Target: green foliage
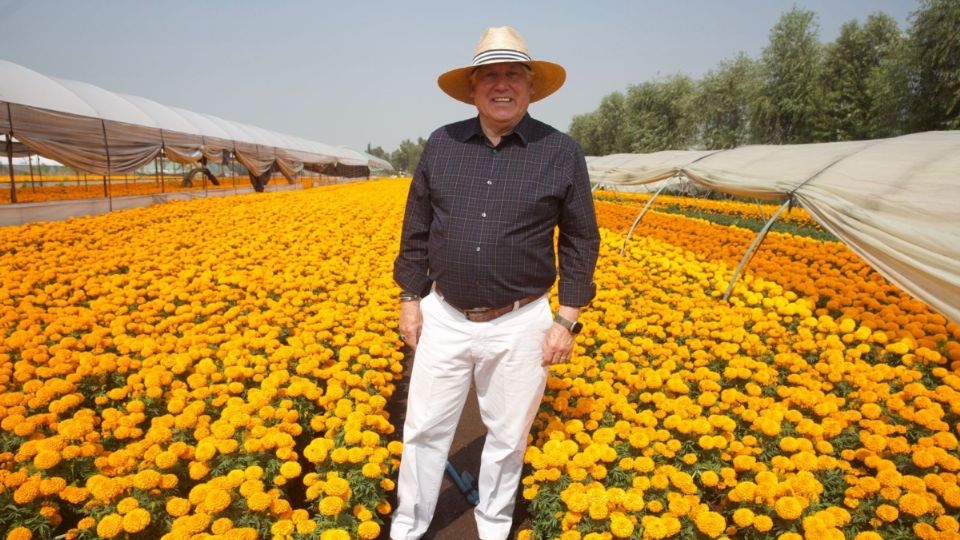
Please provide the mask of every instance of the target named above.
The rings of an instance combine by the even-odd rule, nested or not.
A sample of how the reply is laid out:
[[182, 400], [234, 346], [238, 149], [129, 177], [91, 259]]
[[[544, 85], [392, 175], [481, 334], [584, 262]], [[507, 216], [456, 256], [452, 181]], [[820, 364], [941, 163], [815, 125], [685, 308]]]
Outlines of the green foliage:
[[755, 139], [762, 142], [778, 144], [815, 142], [815, 123], [822, 104], [822, 93], [818, 84], [819, 75], [822, 65], [822, 47], [817, 38], [818, 28], [816, 15], [812, 12], [795, 8], [782, 16], [770, 33], [770, 42], [763, 52], [761, 62], [762, 83], [758, 97], [753, 104], [752, 123]]
[[820, 44], [817, 17], [813, 12], [795, 8], [785, 13], [771, 30], [769, 42], [758, 60], [742, 55], [722, 63], [697, 82], [680, 74], [631, 86], [626, 94], [617, 91], [605, 96], [595, 111], [575, 116], [568, 130], [588, 155], [690, 149], [725, 149], [747, 144], [782, 144], [875, 139], [922, 131], [960, 128], [960, 6], [958, 0], [921, 0], [908, 33], [902, 32], [894, 19], [880, 12], [869, 16], [864, 23], [853, 20], [846, 23], [834, 43]]
[[913, 61], [917, 69], [915, 78], [916, 94], [913, 111], [915, 124], [913, 128], [918, 131], [960, 128], [960, 31], [960, 3], [955, 0], [921, 0], [921, 9], [915, 14], [910, 34]]

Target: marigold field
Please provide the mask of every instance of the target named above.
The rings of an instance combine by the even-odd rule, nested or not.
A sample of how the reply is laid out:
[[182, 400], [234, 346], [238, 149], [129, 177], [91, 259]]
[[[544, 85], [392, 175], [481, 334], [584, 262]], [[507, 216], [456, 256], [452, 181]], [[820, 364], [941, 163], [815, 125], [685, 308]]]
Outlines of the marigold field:
[[[7, 538], [287, 538], [328, 540], [385, 538], [401, 445], [388, 407], [405, 364], [396, 331], [396, 288], [391, 278], [408, 180], [384, 180], [302, 190], [180, 202], [94, 217], [0, 229], [0, 528]], [[683, 215], [650, 212], [620, 255], [624, 234], [645, 201], [626, 197], [596, 201], [603, 242], [596, 275], [598, 289], [570, 363], [555, 366], [530, 440], [521, 495], [530, 517], [517, 537], [572, 540], [688, 538], [871, 539], [960, 538], [960, 329], [882, 279], [843, 245], [797, 234], [771, 233], [726, 302], [721, 296], [753, 232]], [[709, 202], [709, 214], [745, 215], [741, 203]], [[805, 225], [801, 213], [788, 220]]]

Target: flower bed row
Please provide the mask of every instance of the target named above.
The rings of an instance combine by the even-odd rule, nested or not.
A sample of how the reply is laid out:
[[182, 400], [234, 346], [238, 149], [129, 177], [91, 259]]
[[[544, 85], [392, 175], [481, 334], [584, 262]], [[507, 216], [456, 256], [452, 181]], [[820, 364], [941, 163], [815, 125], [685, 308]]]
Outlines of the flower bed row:
[[[859, 272], [834, 275], [845, 284], [841, 291], [811, 299], [789, 286], [811, 280], [811, 261], [826, 271], [855, 264], [847, 257], [830, 258], [839, 248], [781, 235], [757, 255], [749, 273], [736, 285], [729, 303], [720, 299], [731, 273], [728, 255], [747, 234], [691, 219], [657, 215], [636, 232], [624, 257], [619, 255], [623, 234], [605, 230], [597, 275], [599, 295], [582, 316], [586, 323], [571, 363], [554, 367], [526, 459], [529, 471], [522, 480], [533, 523], [520, 537], [594, 540], [624, 538], [953, 538], [958, 534], [960, 454], [960, 367], [955, 328], [928, 311], [902, 309], [890, 331], [862, 307], [855, 318], [817, 303], [873, 284]], [[625, 214], [609, 203], [597, 203], [602, 224], [622, 231]], [[916, 307], [903, 297], [893, 305]], [[801, 276], [790, 275], [805, 261]], [[859, 295], [843, 300], [855, 306]]]
[[395, 328], [395, 290], [390, 273], [406, 184], [398, 181], [176, 203], [86, 219], [0, 229], [0, 508], [0, 527], [11, 538], [122, 538], [184, 538], [206, 533], [233, 538], [377, 538], [380, 534], [400, 450], [386, 406], [402, 368]]

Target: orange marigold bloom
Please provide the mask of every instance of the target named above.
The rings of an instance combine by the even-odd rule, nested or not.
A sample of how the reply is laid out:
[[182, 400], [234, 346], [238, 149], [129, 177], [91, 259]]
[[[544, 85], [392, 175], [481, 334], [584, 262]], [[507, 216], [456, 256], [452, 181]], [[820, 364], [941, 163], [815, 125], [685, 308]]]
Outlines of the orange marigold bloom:
[[705, 511], [697, 514], [694, 520], [698, 530], [702, 533], [711, 538], [716, 538], [724, 532], [727, 526], [725, 518], [719, 513], [711, 511]]
[[25, 527], [19, 526], [12, 529], [7, 533], [6, 540], [32, 540], [32, 534], [30, 530]]
[[140, 508], [135, 508], [123, 516], [122, 525], [125, 532], [130, 533], [136, 533], [145, 529], [151, 520], [151, 515], [146, 509]]
[[165, 505], [165, 508], [168, 514], [173, 517], [180, 517], [185, 515], [191, 510], [191, 504], [189, 500], [179, 497], [173, 497], [168, 499]]
[[774, 506], [777, 515], [783, 519], [788, 520], [794, 520], [800, 517], [804, 509], [802, 504], [796, 497], [790, 496], [785, 496], [778, 498]]
[[881, 519], [886, 522], [891, 522], [896, 520], [899, 516], [899, 511], [896, 507], [886, 504], [882, 504], [877, 507], [876, 512], [877, 517]]
[[357, 533], [360, 538], [366, 540], [372, 540], [378, 537], [380, 533], [380, 528], [379, 524], [373, 521], [364, 521], [358, 526]]
[[102, 517], [97, 526], [96, 531], [98, 536], [105, 538], [112, 538], [120, 533], [123, 529], [123, 518], [118, 514], [112, 513]]
[[926, 514], [929, 510], [929, 504], [926, 498], [919, 494], [910, 492], [903, 495], [899, 500], [899, 508], [901, 512], [916, 517]]

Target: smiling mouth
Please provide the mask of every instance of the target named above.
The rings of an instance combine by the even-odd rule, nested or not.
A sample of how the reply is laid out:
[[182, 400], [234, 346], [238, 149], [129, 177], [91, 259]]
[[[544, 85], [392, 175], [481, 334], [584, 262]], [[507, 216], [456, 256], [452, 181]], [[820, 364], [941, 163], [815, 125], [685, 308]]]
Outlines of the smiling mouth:
[[493, 98], [492, 101], [495, 103], [509, 103], [513, 101], [513, 99], [508, 97], [501, 97], [497, 98]]

